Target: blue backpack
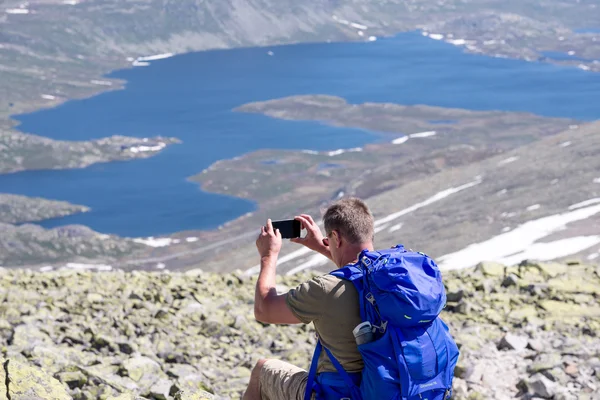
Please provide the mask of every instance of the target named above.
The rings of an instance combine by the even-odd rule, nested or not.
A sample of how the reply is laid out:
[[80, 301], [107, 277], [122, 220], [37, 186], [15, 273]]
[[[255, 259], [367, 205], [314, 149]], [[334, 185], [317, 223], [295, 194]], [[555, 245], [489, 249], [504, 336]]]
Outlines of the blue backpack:
[[400, 244], [392, 249], [370, 252], [365, 250], [359, 254], [358, 262], [330, 273], [337, 277], [351, 281], [359, 293], [361, 321], [369, 321], [376, 329], [373, 341], [357, 346], [365, 365], [361, 373], [347, 373], [329, 350], [324, 349], [338, 372], [316, 373], [318, 361], [323, 345], [318, 340], [309, 373], [305, 400], [310, 400], [314, 391], [318, 400], [442, 400], [450, 398], [454, 371], [459, 355], [459, 351], [445, 324], [438, 316], [445, 306], [446, 296], [439, 269], [433, 260], [422, 253], [407, 251]]

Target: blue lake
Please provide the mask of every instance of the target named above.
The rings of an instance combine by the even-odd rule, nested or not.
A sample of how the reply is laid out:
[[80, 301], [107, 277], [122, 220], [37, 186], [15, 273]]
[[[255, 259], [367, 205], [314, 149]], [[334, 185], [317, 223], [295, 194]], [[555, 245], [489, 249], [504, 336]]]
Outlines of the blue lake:
[[154, 62], [148, 67], [117, 71], [110, 76], [127, 80], [126, 90], [105, 93], [89, 99], [69, 102], [57, 108], [19, 116], [21, 130], [57, 139], [84, 140], [118, 134], [141, 137], [160, 135], [179, 137], [184, 143], [172, 146], [158, 156], [149, 159], [96, 165], [80, 170], [52, 171], [31, 171], [0, 176], [0, 191], [63, 200], [90, 206], [93, 212], [42, 222], [47, 227], [76, 223], [85, 224], [98, 231], [129, 236], [148, 236], [193, 229], [210, 229], [254, 209], [255, 205], [249, 201], [203, 192], [199, 186], [185, 180], [217, 161], [264, 148], [329, 150], [359, 146], [382, 139], [376, 135], [360, 130], [329, 127], [313, 122], [280, 121], [259, 115], [236, 113], [231, 110], [244, 103], [300, 94], [329, 94], [344, 97], [350, 102], [392, 102], [404, 104], [421, 104], [482, 110], [510, 110], [591, 120], [600, 118], [600, 75], [572, 68], [466, 54], [458, 47], [426, 38], [415, 32], [370, 43], [322, 43], [195, 53]]

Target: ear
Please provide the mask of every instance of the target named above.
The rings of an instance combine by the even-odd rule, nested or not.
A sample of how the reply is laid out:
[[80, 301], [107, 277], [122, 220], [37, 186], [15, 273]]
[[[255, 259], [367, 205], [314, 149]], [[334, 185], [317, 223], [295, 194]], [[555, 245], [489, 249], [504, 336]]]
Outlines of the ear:
[[343, 241], [341, 236], [337, 230], [333, 230], [335, 231], [332, 231], [332, 240], [334, 240], [336, 244], [336, 247], [339, 248], [341, 247]]

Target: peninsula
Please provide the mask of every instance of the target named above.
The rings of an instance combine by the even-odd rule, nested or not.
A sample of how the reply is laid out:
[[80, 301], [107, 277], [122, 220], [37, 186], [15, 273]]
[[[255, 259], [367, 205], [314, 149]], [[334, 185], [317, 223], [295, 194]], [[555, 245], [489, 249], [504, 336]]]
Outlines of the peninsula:
[[9, 129], [0, 129], [0, 173], [8, 173], [26, 170], [83, 168], [96, 163], [137, 159], [150, 157], [165, 149], [169, 145], [180, 142], [174, 138], [157, 137], [153, 138], [138, 138], [122, 136], [114, 136], [95, 140], [76, 142], [54, 140]]
[[75, 214], [90, 211], [87, 206], [74, 205], [67, 202], [50, 200], [39, 198], [32, 198], [23, 196], [0, 193], [0, 223], [13, 224], [19, 224], [27, 222], [33, 222]]

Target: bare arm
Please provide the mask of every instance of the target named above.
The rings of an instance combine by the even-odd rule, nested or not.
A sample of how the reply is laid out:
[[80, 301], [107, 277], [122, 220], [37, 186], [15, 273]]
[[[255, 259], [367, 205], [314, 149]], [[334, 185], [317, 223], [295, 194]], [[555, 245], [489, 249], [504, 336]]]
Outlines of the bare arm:
[[261, 233], [258, 238], [256, 243], [258, 251], [261, 257], [261, 268], [256, 287], [254, 313], [257, 320], [264, 323], [281, 324], [298, 324], [302, 322], [291, 312], [286, 303], [286, 294], [278, 295], [276, 289], [276, 266], [282, 240], [278, 229], [274, 232], [271, 220], [267, 220], [267, 226], [261, 228]]

